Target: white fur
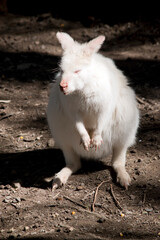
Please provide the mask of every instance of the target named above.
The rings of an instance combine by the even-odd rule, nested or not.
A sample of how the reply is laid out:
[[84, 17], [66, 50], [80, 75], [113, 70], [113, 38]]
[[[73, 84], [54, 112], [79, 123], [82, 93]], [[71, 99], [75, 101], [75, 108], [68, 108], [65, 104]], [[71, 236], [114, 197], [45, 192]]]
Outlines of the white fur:
[[104, 40], [104, 36], [100, 36], [85, 44], [80, 44], [76, 42], [66, 33], [57, 33], [57, 37], [64, 51], [60, 65], [62, 71], [57, 76], [56, 83], [54, 83], [51, 92], [47, 112], [48, 121], [51, 132], [54, 139], [63, 152], [66, 163], [66, 167], [56, 174], [53, 184], [58, 187], [56, 179], [60, 179], [60, 184], [65, 184], [68, 178], [72, 173], [77, 171], [81, 166], [80, 157], [96, 159], [105, 157], [112, 153], [112, 165], [117, 174], [117, 181], [127, 189], [131, 179], [125, 169], [126, 155], [127, 148], [134, 144], [139, 121], [139, 113], [134, 92], [128, 85], [127, 79], [120, 70], [118, 70], [113, 61], [97, 53]]

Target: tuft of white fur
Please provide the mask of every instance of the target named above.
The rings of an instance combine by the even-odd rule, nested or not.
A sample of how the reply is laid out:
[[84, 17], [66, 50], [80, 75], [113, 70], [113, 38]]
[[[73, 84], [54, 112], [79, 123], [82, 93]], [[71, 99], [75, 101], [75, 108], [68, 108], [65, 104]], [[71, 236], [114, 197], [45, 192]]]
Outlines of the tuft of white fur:
[[[74, 41], [73, 38], [66, 33], [58, 32], [57, 37], [64, 51], [60, 64], [61, 70], [58, 74], [56, 80], [51, 89], [47, 111], [47, 116], [50, 129], [53, 137], [59, 147], [63, 152], [66, 163], [66, 167], [56, 174], [53, 183], [53, 187], [59, 187], [59, 185], [65, 184], [72, 173], [77, 171], [81, 166], [80, 157], [89, 158], [99, 159], [112, 154], [112, 165], [117, 174], [117, 181], [127, 189], [131, 181], [129, 175], [125, 170], [126, 154], [127, 148], [134, 144], [139, 121], [139, 112], [137, 108], [135, 93], [128, 84], [127, 78], [123, 74], [116, 66], [112, 60], [97, 53], [106, 37], [100, 36], [87, 43], [81, 44]], [[57, 179], [60, 179], [57, 185]]]

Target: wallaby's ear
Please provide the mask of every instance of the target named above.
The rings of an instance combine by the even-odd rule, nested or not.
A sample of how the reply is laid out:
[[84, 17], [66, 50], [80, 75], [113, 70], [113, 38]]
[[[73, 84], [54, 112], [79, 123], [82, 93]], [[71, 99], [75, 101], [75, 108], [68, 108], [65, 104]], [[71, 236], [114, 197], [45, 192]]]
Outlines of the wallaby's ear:
[[68, 34], [63, 32], [57, 32], [56, 36], [60, 43], [64, 51], [65, 50], [69, 48], [72, 47], [72, 46], [74, 42], [73, 38]]
[[87, 47], [87, 48], [91, 54], [97, 52], [98, 52], [98, 51], [101, 47], [101, 46], [103, 43], [105, 39], [105, 36], [101, 35], [88, 42]]

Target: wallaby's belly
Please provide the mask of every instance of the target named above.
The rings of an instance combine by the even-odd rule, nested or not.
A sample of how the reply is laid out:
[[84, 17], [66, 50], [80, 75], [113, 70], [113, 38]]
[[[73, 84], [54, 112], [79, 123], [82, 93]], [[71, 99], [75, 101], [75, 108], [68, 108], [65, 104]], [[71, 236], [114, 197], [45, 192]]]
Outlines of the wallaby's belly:
[[[97, 159], [105, 157], [110, 154], [111, 150], [111, 145], [106, 136], [104, 140], [104, 141], [100, 148], [95, 151], [95, 148], [90, 148], [89, 151], [85, 150], [83, 145], [81, 143], [81, 139], [76, 129], [70, 121], [65, 115], [65, 118], [61, 112], [62, 111], [56, 111], [56, 105], [54, 109], [52, 106], [52, 111], [48, 111], [48, 121], [52, 134], [53, 137], [56, 143], [62, 150], [64, 149], [71, 148], [80, 156], [84, 158], [93, 159]], [[93, 129], [91, 128], [87, 128], [89, 135], [92, 136], [92, 133]]]

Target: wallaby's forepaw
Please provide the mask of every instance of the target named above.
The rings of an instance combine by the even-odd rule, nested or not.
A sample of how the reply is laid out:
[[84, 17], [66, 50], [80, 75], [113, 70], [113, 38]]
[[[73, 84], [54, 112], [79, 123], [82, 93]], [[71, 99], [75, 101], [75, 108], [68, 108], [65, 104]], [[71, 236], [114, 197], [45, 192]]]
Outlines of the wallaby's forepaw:
[[69, 176], [71, 175], [68, 173], [68, 168], [66, 167], [64, 168], [59, 172], [56, 174], [55, 175], [52, 181], [52, 191], [54, 191], [56, 189], [61, 187], [66, 184], [67, 181]]
[[101, 145], [103, 142], [102, 137], [100, 135], [96, 135], [92, 138], [91, 143], [92, 147], [96, 149], [95, 150], [99, 149]]
[[89, 151], [91, 141], [90, 137], [86, 135], [87, 136], [83, 136], [83, 138], [81, 140], [80, 144], [82, 144], [85, 150]]
[[55, 176], [53, 180], [52, 181], [52, 188], [51, 186], [52, 191], [53, 191], [58, 188], [60, 188], [63, 184], [59, 178]]
[[51, 184], [51, 190], [53, 191], [58, 188], [62, 186], [63, 185], [59, 177], [56, 177], [56, 174], [55, 176], [49, 177], [44, 179], [44, 180], [47, 184], [48, 182], [50, 186]]
[[120, 183], [121, 187], [122, 185], [127, 191], [128, 189], [129, 184], [130, 186], [131, 180], [131, 179], [129, 175], [126, 171], [125, 169], [125, 171], [121, 171], [117, 173], [117, 182]]

